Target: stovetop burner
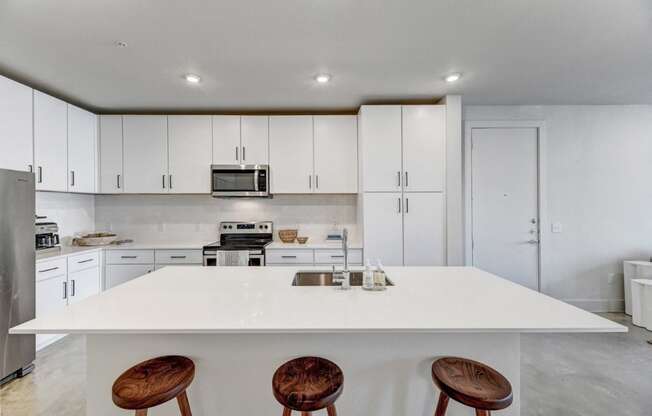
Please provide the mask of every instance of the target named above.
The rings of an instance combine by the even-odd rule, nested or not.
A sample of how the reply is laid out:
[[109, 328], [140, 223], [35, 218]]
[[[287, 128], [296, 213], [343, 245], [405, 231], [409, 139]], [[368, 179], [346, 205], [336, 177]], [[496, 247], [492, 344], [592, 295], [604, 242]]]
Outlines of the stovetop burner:
[[212, 251], [223, 250], [227, 251], [242, 250], [261, 250], [273, 241], [273, 226], [272, 222], [221, 222], [219, 226], [220, 233], [219, 236], [219, 241], [208, 245], [204, 247], [204, 251]]

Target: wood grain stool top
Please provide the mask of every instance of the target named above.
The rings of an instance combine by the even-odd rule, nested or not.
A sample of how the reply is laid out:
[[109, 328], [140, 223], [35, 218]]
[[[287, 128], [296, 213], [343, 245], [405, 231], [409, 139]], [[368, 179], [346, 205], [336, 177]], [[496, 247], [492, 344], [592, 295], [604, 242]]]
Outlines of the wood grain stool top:
[[186, 390], [194, 378], [195, 368], [193, 361], [183, 356], [162, 356], [145, 361], [135, 365], [120, 375], [113, 384], [112, 391], [112, 397], [115, 405], [124, 409], [136, 410], [154, 407], [177, 397]]
[[273, 377], [272, 385], [274, 395], [279, 402], [287, 408], [298, 411], [309, 412], [316, 411], [333, 405], [343, 390], [343, 374], [341, 370], [335, 363], [320, 357], [302, 357], [287, 362], [277, 369]]
[[458, 402], [477, 409], [488, 410], [500, 410], [510, 406], [513, 400], [512, 387], [508, 380], [496, 370], [482, 363], [467, 359], [455, 357], [442, 357], [434, 362], [432, 366], [432, 377], [434, 382], [441, 391]]

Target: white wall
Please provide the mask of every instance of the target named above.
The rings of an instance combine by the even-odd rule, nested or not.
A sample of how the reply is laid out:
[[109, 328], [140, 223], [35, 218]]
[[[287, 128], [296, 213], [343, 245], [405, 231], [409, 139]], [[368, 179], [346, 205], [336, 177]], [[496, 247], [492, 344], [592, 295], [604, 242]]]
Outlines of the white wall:
[[[652, 254], [652, 106], [464, 106], [464, 121], [481, 120], [545, 120], [547, 133], [546, 168], [548, 225], [543, 231], [547, 244], [543, 261], [542, 286], [543, 292], [593, 311], [623, 310], [622, 261], [626, 259], [649, 259]], [[549, 227], [551, 222], [560, 222], [563, 226], [563, 233], [551, 233]]]
[[49, 218], [40, 221], [51, 221], [56, 222], [59, 226], [59, 232], [63, 245], [70, 245], [72, 238], [75, 234], [91, 232], [95, 229], [95, 195], [65, 193], [45, 192], [37, 192], [35, 201], [36, 203], [36, 215], [45, 216]]
[[119, 234], [119, 238], [132, 238], [137, 241], [146, 242], [208, 242], [215, 241], [217, 237], [217, 223], [221, 221], [259, 221], [272, 220], [277, 230], [284, 227], [299, 228], [299, 234], [308, 236], [313, 240], [324, 240], [327, 231], [335, 224], [348, 226], [352, 240], [357, 238], [356, 215], [356, 195], [278, 195], [271, 199], [217, 199], [203, 195], [97, 195], [96, 200], [96, 225], [98, 230], [110, 230]]

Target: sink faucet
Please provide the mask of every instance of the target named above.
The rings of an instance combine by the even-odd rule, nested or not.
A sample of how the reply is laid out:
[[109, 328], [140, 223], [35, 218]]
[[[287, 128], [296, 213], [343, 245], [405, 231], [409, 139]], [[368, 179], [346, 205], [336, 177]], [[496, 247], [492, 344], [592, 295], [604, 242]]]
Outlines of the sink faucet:
[[341, 288], [344, 290], [350, 289], [350, 274], [348, 262], [348, 230], [344, 227], [342, 235], [342, 248], [344, 259], [344, 269], [340, 272], [335, 273], [335, 267], [333, 264], [333, 281], [341, 282]]

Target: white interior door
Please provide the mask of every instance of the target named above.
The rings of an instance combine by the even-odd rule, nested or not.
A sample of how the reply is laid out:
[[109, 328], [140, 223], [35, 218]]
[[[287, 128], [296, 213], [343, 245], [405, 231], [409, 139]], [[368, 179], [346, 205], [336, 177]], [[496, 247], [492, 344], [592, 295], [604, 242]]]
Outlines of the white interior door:
[[472, 149], [473, 264], [477, 267], [535, 290], [539, 290], [539, 222], [538, 199], [539, 188], [538, 167], [538, 128], [473, 128], [471, 133]]

